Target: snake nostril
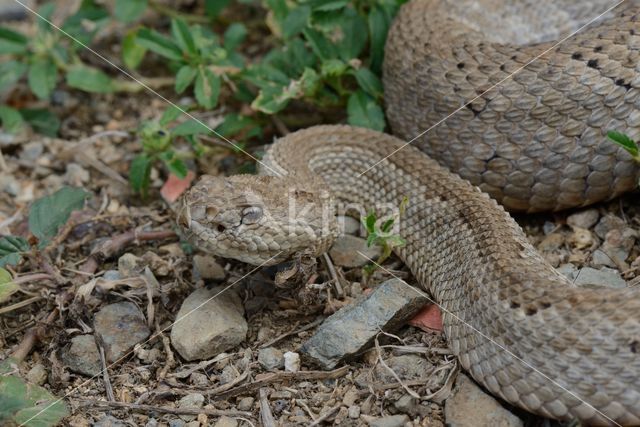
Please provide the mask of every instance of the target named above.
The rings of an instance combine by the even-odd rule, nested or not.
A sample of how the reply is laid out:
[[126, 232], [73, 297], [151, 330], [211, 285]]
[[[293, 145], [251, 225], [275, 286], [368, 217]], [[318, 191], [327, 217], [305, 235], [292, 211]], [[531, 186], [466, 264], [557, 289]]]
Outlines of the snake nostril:
[[215, 228], [218, 233], [223, 233], [226, 229], [226, 227], [222, 224], [219, 223], [215, 225]]

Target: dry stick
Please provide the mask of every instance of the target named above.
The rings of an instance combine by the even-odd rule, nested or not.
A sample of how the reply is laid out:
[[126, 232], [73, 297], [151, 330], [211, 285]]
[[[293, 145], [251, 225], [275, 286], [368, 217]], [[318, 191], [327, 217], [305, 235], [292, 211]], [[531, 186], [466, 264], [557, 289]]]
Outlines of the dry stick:
[[95, 339], [99, 352], [99, 356], [102, 367], [102, 372], [103, 380], [108, 401], [115, 402], [115, 397], [110, 379], [108, 372], [108, 367], [106, 361], [106, 357], [104, 347], [104, 342], [99, 334], [95, 334]]
[[32, 327], [25, 334], [22, 340], [13, 351], [10, 356], [20, 362], [22, 362], [45, 333], [48, 327], [55, 319], [58, 315], [58, 309], [56, 308], [50, 312], [45, 321], [44, 324]]
[[310, 427], [316, 426], [318, 425], [338, 411], [342, 405], [338, 404], [332, 408], [327, 411], [326, 413], [322, 415], [312, 423], [311, 422]]
[[139, 232], [132, 230], [113, 237], [107, 240], [94, 249], [88, 258], [79, 269], [84, 273], [92, 273], [96, 271], [100, 263], [104, 260], [113, 257], [127, 246], [133, 242], [156, 240], [160, 240], [177, 237], [176, 233], [170, 230], [166, 230], [145, 232]]
[[[294, 335], [307, 330], [311, 329], [320, 324], [325, 320], [324, 317], [320, 317], [309, 324], [305, 325], [300, 328], [287, 332], [286, 332], [259, 346], [260, 349], [264, 348], [269, 347], [289, 336]], [[296, 324], [294, 328], [298, 325]]]
[[215, 399], [225, 399], [245, 393], [253, 391], [270, 384], [294, 380], [301, 381], [335, 379], [344, 376], [350, 368], [348, 365], [331, 371], [310, 371], [288, 372], [277, 372], [255, 381], [218, 394], [208, 394], [208, 397]]
[[342, 284], [340, 280], [336, 270], [330, 258], [327, 253], [323, 253], [323, 259], [333, 281], [335, 285], [336, 294], [340, 298], [344, 298], [344, 291], [342, 287]]
[[278, 427], [273, 416], [270, 409], [268, 400], [267, 395], [266, 388], [260, 388], [259, 392], [260, 410], [261, 419], [263, 427]]
[[13, 304], [9, 306], [0, 308], [0, 315], [2, 315], [18, 309], [29, 305], [40, 300], [44, 299], [44, 297], [40, 296], [36, 296], [29, 298], [20, 302]]
[[240, 416], [250, 418], [253, 416], [250, 412], [230, 410], [224, 410], [201, 408], [173, 408], [150, 405], [142, 404], [137, 404], [122, 402], [116, 402], [102, 401], [89, 399], [77, 398], [76, 400], [86, 403], [91, 406], [102, 406], [127, 409], [140, 412], [153, 412], [180, 415], [196, 415], [203, 414], [213, 416], [230, 416], [228, 417]]
[[14, 278], [12, 281], [14, 284], [19, 285], [23, 283], [26, 283], [41, 280], [55, 280], [55, 277], [49, 274], [43, 273], [35, 273], [33, 274], [28, 274]]

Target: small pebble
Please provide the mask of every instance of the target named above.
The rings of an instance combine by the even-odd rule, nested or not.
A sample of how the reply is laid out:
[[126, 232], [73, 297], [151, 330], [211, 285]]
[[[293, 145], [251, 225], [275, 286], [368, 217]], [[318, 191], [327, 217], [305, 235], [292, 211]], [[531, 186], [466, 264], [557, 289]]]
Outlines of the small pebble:
[[27, 381], [33, 384], [41, 385], [45, 383], [47, 379], [47, 372], [45, 368], [42, 364], [38, 363], [32, 367], [26, 375]]
[[238, 422], [236, 419], [225, 416], [223, 416], [218, 419], [214, 425], [214, 427], [236, 427], [238, 426]]
[[243, 397], [237, 404], [237, 409], [241, 411], [251, 411], [254, 403], [254, 398], [252, 397]]
[[599, 217], [599, 213], [597, 209], [592, 208], [583, 211], [577, 212], [567, 217], [567, 224], [572, 227], [576, 227], [584, 229], [589, 229], [595, 225], [598, 221]]
[[[198, 393], [193, 393], [185, 396], [181, 398], [178, 402], [178, 408], [193, 408], [200, 409], [204, 404], [205, 398], [202, 394]], [[192, 421], [197, 417], [194, 415], [180, 415], [181, 418], [186, 421]]]
[[266, 370], [270, 370], [282, 368], [284, 365], [284, 359], [282, 351], [273, 347], [267, 347], [259, 350], [258, 355], [258, 361]]
[[348, 414], [349, 418], [354, 419], [358, 419], [360, 416], [360, 407], [358, 406], [353, 405], [348, 408]]
[[360, 267], [370, 263], [370, 259], [375, 260], [380, 256], [381, 250], [379, 246], [374, 246], [368, 247], [365, 239], [349, 235], [344, 235], [337, 238], [329, 252], [329, 253], [335, 265], [347, 267]]
[[226, 273], [223, 267], [219, 264], [217, 262], [214, 257], [210, 256], [196, 255], [193, 258], [193, 263], [194, 267], [197, 271], [202, 279], [209, 279], [218, 281], [222, 280], [226, 277]]
[[286, 352], [284, 355], [284, 367], [286, 372], [299, 372], [301, 365], [300, 354], [293, 352]]

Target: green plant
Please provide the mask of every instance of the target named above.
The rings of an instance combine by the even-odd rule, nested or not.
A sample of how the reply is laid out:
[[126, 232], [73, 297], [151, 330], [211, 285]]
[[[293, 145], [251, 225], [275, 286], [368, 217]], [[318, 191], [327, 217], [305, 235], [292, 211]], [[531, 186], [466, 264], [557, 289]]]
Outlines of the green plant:
[[640, 150], [637, 142], [632, 140], [629, 136], [623, 133], [615, 131], [608, 131], [607, 135], [609, 139], [621, 146], [633, 157], [635, 161], [640, 162]]
[[35, 201], [30, 208], [28, 220], [29, 230], [33, 237], [33, 248], [29, 240], [16, 236], [5, 236], [0, 239], [0, 268], [9, 265], [17, 265], [24, 256], [45, 248], [58, 233], [60, 229], [67, 221], [72, 212], [82, 208], [90, 194], [81, 189], [70, 187], [64, 187], [51, 195], [43, 197]]
[[367, 246], [376, 245], [382, 247], [382, 253], [374, 264], [369, 265], [364, 268], [366, 274], [370, 274], [383, 262], [390, 256], [394, 248], [405, 246], [406, 242], [401, 236], [392, 233], [395, 222], [405, 211], [408, 199], [404, 198], [400, 205], [398, 215], [387, 219], [379, 225], [380, 221], [376, 214], [373, 212], [362, 218], [361, 221], [367, 233]]

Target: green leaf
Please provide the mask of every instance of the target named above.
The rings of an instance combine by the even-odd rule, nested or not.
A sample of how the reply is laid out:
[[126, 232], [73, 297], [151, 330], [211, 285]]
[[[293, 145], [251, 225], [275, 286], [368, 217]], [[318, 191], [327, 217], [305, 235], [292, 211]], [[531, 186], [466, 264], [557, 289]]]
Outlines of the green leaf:
[[93, 93], [110, 93], [114, 91], [114, 87], [111, 78], [99, 69], [82, 65], [76, 65], [69, 70], [66, 77], [67, 84], [74, 88]]
[[615, 131], [609, 131], [607, 134], [608, 138], [624, 148], [628, 152], [634, 157], [638, 157], [639, 153], [639, 149], [637, 143], [633, 141], [630, 137], [623, 133]]
[[342, 30], [342, 37], [338, 43], [336, 43], [338, 52], [341, 58], [342, 59], [347, 62], [352, 59], [359, 57], [367, 43], [367, 25], [363, 18], [355, 12], [355, 10], [349, 8], [344, 11], [342, 22], [340, 26]]
[[179, 61], [183, 59], [182, 53], [180, 49], [173, 41], [154, 30], [151, 30], [147, 28], [141, 28], [138, 32], [136, 40], [142, 46], [162, 56], [171, 60]]
[[171, 24], [171, 32], [175, 41], [180, 49], [184, 52], [193, 57], [197, 56], [197, 51], [193, 36], [189, 27], [184, 20], [180, 19], [172, 19]]
[[126, 23], [130, 23], [135, 21], [141, 17], [145, 10], [147, 6], [147, 0], [116, 0], [114, 13], [117, 20]]
[[385, 232], [385, 233], [389, 232], [389, 231], [393, 225], [394, 221], [394, 219], [392, 218], [385, 221], [381, 227], [381, 231]]
[[244, 131], [244, 137], [247, 138], [261, 135], [261, 130], [257, 122], [251, 118], [234, 113], [226, 115], [222, 123], [215, 128], [216, 132], [226, 137], [232, 137]]
[[376, 233], [374, 232], [370, 234], [367, 237], [366, 243], [368, 247], [370, 247], [375, 244], [378, 239], [378, 237]]
[[193, 119], [184, 121], [178, 125], [171, 130], [172, 136], [184, 136], [202, 134], [210, 134], [211, 130], [205, 125], [200, 122]]
[[79, 188], [69, 187], [64, 187], [53, 194], [40, 198], [33, 203], [29, 212], [29, 231], [38, 238], [40, 242], [39, 246], [44, 247], [53, 238], [57, 235], [58, 231], [67, 221], [71, 213], [76, 210], [81, 210], [84, 206], [85, 201], [91, 194]]
[[57, 79], [57, 69], [54, 63], [49, 58], [35, 57], [29, 69], [28, 76], [28, 83], [31, 90], [39, 99], [47, 100], [55, 86]]
[[309, 6], [303, 5], [290, 11], [283, 23], [282, 26], [283, 35], [285, 39], [289, 38], [298, 34], [307, 26], [309, 18], [311, 14], [311, 10]]
[[0, 93], [8, 89], [19, 80], [25, 73], [27, 71], [28, 65], [24, 63], [17, 61], [6, 61], [0, 62]]
[[61, 124], [59, 119], [51, 112], [45, 109], [21, 109], [20, 112], [22, 116], [33, 128], [37, 132], [44, 135], [52, 137], [56, 137]]
[[347, 64], [342, 61], [338, 59], [328, 59], [330, 60], [323, 61], [321, 65], [321, 72], [323, 76], [341, 76], [346, 72], [347, 68]]
[[5, 105], [0, 105], [0, 121], [4, 130], [8, 133], [14, 134], [19, 132], [24, 125], [24, 121], [22, 116], [19, 111]]
[[160, 126], [165, 126], [176, 119], [182, 114], [182, 110], [176, 106], [170, 104], [164, 112], [159, 121]]
[[356, 70], [354, 74], [357, 81], [360, 87], [366, 92], [370, 95], [377, 99], [382, 97], [383, 93], [383, 88], [382, 84], [380, 80], [372, 71], [365, 67], [363, 67]]
[[347, 105], [348, 119], [348, 123], [355, 126], [363, 127], [373, 129], [379, 131], [383, 131], [385, 126], [384, 114], [382, 108], [375, 101], [372, 97], [361, 90], [359, 90], [350, 96]]
[[6, 270], [0, 267], [0, 303], [1, 303], [9, 299], [9, 297], [21, 288], [16, 284], [13, 281], [12, 275]]
[[205, 0], [205, 10], [208, 16], [214, 18], [218, 16], [222, 9], [224, 9], [232, 0]]
[[183, 92], [193, 81], [198, 73], [197, 69], [189, 65], [183, 65], [178, 71], [176, 75], [175, 82], [175, 91], [179, 94]]
[[19, 54], [27, 52], [28, 44], [28, 38], [25, 36], [8, 28], [4, 27], [0, 27], [0, 55], [7, 54]]
[[319, 1], [314, 2], [313, 11], [331, 11], [343, 8], [350, 2], [347, 0], [330, 0], [328, 1]]
[[265, 4], [266, 3], [273, 14], [275, 19], [281, 26], [283, 21], [287, 16], [289, 9], [286, 3], [286, 0], [265, 0]]
[[365, 227], [366, 231], [369, 233], [373, 233], [375, 230], [376, 215], [374, 213], [370, 213], [370, 214], [363, 218], [362, 222]]
[[17, 265], [21, 259], [21, 254], [30, 250], [30, 246], [26, 240], [20, 237], [12, 236], [6, 236], [0, 239], [0, 267], [3, 267], [7, 265]]
[[0, 363], [0, 421], [4, 425], [18, 425], [28, 427], [48, 427], [57, 425], [64, 417], [68, 416], [69, 412], [63, 400], [57, 398], [44, 388], [35, 384], [27, 383], [21, 378], [17, 376], [19, 361], [9, 358]]
[[129, 178], [130, 183], [134, 191], [142, 195], [143, 198], [146, 198], [148, 192], [152, 162], [150, 157], [143, 153], [135, 157], [130, 165]]
[[139, 66], [143, 59], [147, 51], [145, 47], [137, 43], [137, 31], [130, 31], [124, 36], [122, 43], [122, 55], [123, 61], [126, 66], [131, 69], [135, 69]]
[[337, 51], [335, 45], [331, 42], [320, 32], [310, 28], [304, 28], [303, 33], [305, 37], [309, 43], [311, 47], [314, 52], [321, 60], [326, 61], [337, 57]]
[[239, 23], [232, 23], [227, 29], [224, 34], [224, 48], [228, 51], [233, 51], [243, 42], [246, 37], [247, 33], [247, 29], [243, 24]]
[[380, 5], [374, 5], [368, 16], [368, 26], [370, 37], [370, 66], [373, 71], [379, 75], [381, 74], [384, 55], [384, 49], [387, 35], [391, 21], [391, 19], [385, 11]]
[[187, 176], [188, 170], [186, 166], [182, 160], [176, 156], [173, 151], [167, 151], [159, 155], [161, 160], [165, 163], [171, 173], [181, 179], [185, 178]]
[[221, 82], [220, 77], [215, 74], [210, 70], [201, 66], [199, 68], [195, 83], [195, 97], [199, 104], [208, 109], [214, 108], [217, 104], [220, 91]]

